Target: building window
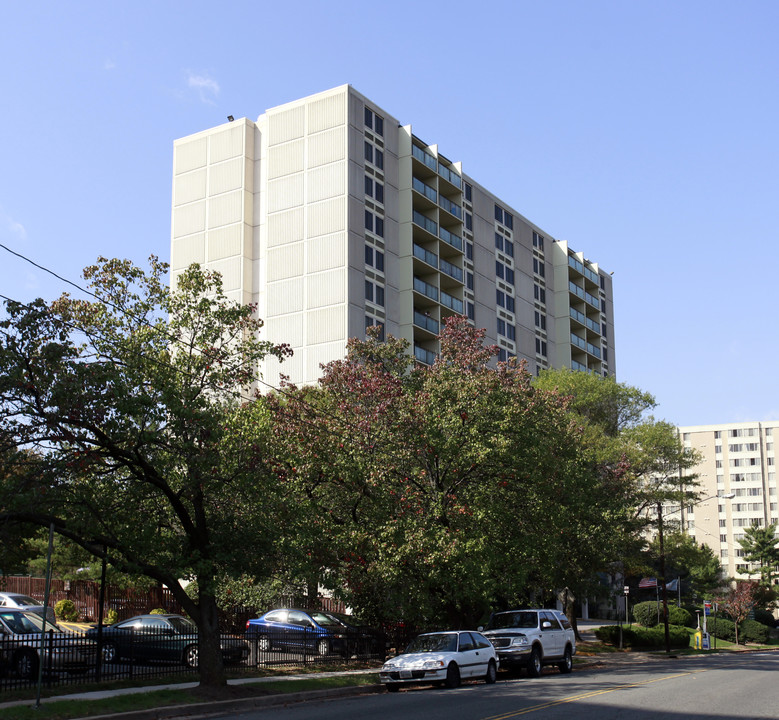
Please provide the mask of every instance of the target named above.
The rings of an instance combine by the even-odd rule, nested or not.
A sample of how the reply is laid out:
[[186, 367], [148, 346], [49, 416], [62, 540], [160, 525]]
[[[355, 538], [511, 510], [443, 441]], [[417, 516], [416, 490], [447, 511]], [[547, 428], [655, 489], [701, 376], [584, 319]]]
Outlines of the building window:
[[468, 212], [465, 212], [465, 228], [470, 231], [473, 229], [472, 214]]
[[383, 136], [383, 118], [375, 113], [367, 107], [365, 107], [365, 126], [374, 131], [378, 136]]
[[507, 211], [506, 211], [500, 206], [496, 204], [495, 207], [495, 219], [509, 229], [513, 229], [513, 216]]
[[472, 262], [473, 260], [473, 243], [469, 242], [465, 242], [466, 259]]
[[544, 237], [534, 231], [533, 233], [533, 237], [532, 241], [533, 247], [543, 251], [544, 247]]
[[546, 357], [547, 353], [547, 343], [539, 338], [535, 338], [536, 353]]
[[370, 267], [372, 267], [381, 272], [384, 272], [384, 253], [381, 251], [371, 246], [366, 244], [365, 249], [365, 264]]
[[472, 187], [470, 184], [466, 183], [464, 185], [464, 190], [465, 200], [469, 202], [473, 201], [472, 200]]
[[471, 321], [475, 321], [475, 305], [471, 302], [467, 302], [466, 304], [467, 316]]
[[368, 162], [373, 163], [374, 157], [374, 146], [369, 142], [365, 140], [364, 146], [364, 150], [365, 160]]
[[375, 215], [370, 211], [366, 209], [365, 212], [365, 229], [374, 233], [380, 237], [384, 237], [384, 219]]
[[507, 294], [497, 288], [496, 293], [496, 304], [501, 307], [513, 313], [515, 308], [515, 302], [513, 297], [509, 294]]
[[470, 272], [466, 272], [466, 285], [467, 289], [473, 291], [474, 289], [474, 274]]
[[366, 175], [365, 178], [365, 192], [366, 196], [374, 198], [378, 202], [383, 204], [384, 200], [384, 187], [382, 183]]
[[380, 328], [379, 333], [378, 339], [383, 342], [385, 339], [385, 334], [384, 323], [377, 319], [371, 316], [367, 315], [365, 317], [365, 326], [366, 332], [369, 327], [377, 326]]
[[545, 263], [537, 258], [533, 257], [533, 269], [534, 273], [542, 277], [545, 277]]
[[513, 258], [514, 256], [514, 247], [513, 242], [505, 238], [499, 233], [495, 233], [495, 245], [498, 250]]
[[384, 288], [380, 285], [367, 280], [365, 282], [365, 299], [370, 302], [383, 307], [384, 305]]
[[515, 339], [515, 326], [512, 324], [506, 322], [505, 320], [498, 318], [497, 321], [497, 330], [498, 334], [503, 336], [507, 338], [512, 341], [516, 340]]
[[534, 284], [534, 299], [542, 303], [546, 303], [545, 296], [545, 289], [541, 287], [537, 284]]
[[377, 148], [376, 148], [369, 142], [365, 140], [365, 160], [373, 164], [378, 168], [383, 169], [383, 152]]
[[545, 331], [546, 329], [546, 316], [538, 311], [535, 311], [534, 314], [535, 322], [535, 326]]

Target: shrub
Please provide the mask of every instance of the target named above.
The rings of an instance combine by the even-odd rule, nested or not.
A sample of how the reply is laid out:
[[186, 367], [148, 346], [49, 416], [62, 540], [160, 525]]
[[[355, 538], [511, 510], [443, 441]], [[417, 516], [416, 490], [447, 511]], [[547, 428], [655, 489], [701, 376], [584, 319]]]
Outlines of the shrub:
[[[658, 626], [653, 628], [639, 627], [623, 627], [622, 632], [623, 646], [633, 648], [665, 648], [665, 635], [663, 626]], [[669, 625], [669, 636], [671, 647], [676, 648], [688, 647], [690, 643], [690, 636], [687, 628], [674, 625]], [[615, 645], [619, 645], [619, 627], [615, 625], [608, 625], [595, 629], [595, 636], [603, 642]]]
[[54, 607], [55, 615], [58, 619], [68, 622], [74, 622], [78, 620], [79, 614], [78, 610], [72, 600], [66, 599], [62, 599], [57, 602]]
[[118, 614], [116, 610], [111, 607], [104, 616], [103, 621], [104, 625], [110, 625], [116, 623], [118, 619]]
[[764, 644], [768, 642], [769, 636], [769, 629], [766, 625], [754, 620], [747, 620], [739, 625], [739, 643], [745, 643], [750, 642]]
[[707, 620], [707, 631], [713, 636], [726, 641], [735, 642], [735, 624], [733, 621], [726, 618], [718, 617], [714, 621], [710, 616]]
[[[658, 625], [658, 603], [649, 601], [651, 602], [637, 603], [633, 608], [633, 615], [636, 622], [648, 628]], [[691, 617], [688, 610], [669, 603], [668, 607], [669, 625], [685, 626], [691, 627]]]
[[767, 610], [763, 609], [755, 609], [754, 612], [754, 620], [759, 623], [770, 628], [774, 628], [776, 624], [776, 620], [771, 612]]
[[167, 611], [163, 608], [155, 608], [151, 610], [149, 614], [167, 614]]

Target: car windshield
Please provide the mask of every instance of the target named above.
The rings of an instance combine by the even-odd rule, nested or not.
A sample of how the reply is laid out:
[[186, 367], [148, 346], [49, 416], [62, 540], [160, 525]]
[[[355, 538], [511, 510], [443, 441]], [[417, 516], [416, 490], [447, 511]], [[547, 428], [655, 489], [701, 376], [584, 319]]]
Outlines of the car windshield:
[[[4, 612], [0, 612], [0, 618], [14, 634], [29, 634], [38, 633], [42, 630], [43, 624], [43, 617], [31, 612]], [[46, 629], [57, 629], [51, 622], [47, 622]]]
[[405, 653], [457, 652], [458, 638], [457, 633], [439, 633], [435, 634], [420, 635], [411, 642], [406, 649]]
[[341, 620], [334, 616], [323, 612], [315, 612], [310, 615], [316, 623], [323, 627], [332, 627], [343, 628], [344, 624]]
[[38, 601], [31, 597], [24, 595], [12, 595], [8, 598], [13, 601], [16, 605], [20, 607], [35, 606], [40, 606], [42, 603]]
[[180, 633], [197, 633], [197, 627], [194, 622], [187, 618], [174, 616], [167, 618], [173, 628]]
[[536, 628], [538, 625], [538, 615], [536, 612], [521, 611], [515, 612], [498, 613], [492, 616], [486, 628], [487, 630], [496, 629], [519, 628]]

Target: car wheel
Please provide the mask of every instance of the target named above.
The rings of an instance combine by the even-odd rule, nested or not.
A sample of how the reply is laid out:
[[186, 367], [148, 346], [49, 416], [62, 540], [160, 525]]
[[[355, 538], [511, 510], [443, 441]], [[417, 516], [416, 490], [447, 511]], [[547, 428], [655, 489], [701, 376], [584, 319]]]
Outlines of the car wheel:
[[329, 654], [330, 650], [330, 645], [328, 640], [324, 639], [320, 639], [317, 643], [316, 647], [318, 655], [325, 656]]
[[102, 648], [102, 661], [107, 664], [115, 663], [118, 659], [117, 647], [115, 643], [111, 642], [105, 642]]
[[396, 692], [400, 689], [400, 684], [398, 683], [386, 683], [385, 686], [388, 692]]
[[497, 679], [497, 668], [496, 664], [494, 660], [490, 660], [488, 666], [487, 672], [484, 679], [487, 684], [494, 684]]
[[446, 677], [445, 684], [446, 688], [457, 688], [460, 684], [460, 673], [459, 668], [456, 663], [453, 662], [448, 665]]
[[532, 647], [531, 656], [527, 666], [528, 675], [531, 677], [536, 678], [540, 677], [542, 670], [542, 660], [540, 650], [536, 647]]
[[558, 663], [558, 667], [561, 673], [566, 674], [571, 673], [573, 665], [572, 658], [572, 651], [569, 645], [565, 650], [564, 656], [562, 661]]
[[38, 676], [38, 657], [37, 653], [28, 649], [19, 651], [14, 657], [13, 664], [14, 671], [20, 678], [27, 679], [32, 679]]
[[183, 661], [186, 666], [193, 669], [197, 668], [199, 664], [199, 651], [197, 645], [191, 645], [184, 648]]
[[265, 635], [260, 635], [257, 640], [257, 646], [259, 651], [264, 652], [269, 652], [272, 648], [272, 644], [269, 636]]

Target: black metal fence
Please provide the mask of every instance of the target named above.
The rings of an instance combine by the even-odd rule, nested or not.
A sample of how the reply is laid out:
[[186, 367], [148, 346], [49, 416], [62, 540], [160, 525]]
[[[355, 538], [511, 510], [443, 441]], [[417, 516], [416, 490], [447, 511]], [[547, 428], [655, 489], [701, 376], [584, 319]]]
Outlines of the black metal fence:
[[[163, 678], [176, 675], [197, 673], [199, 658], [197, 636], [127, 632], [119, 636], [106, 629], [105, 635], [47, 632], [41, 644], [40, 634], [8, 636], [0, 635], [0, 691], [33, 686], [38, 681], [39, 671], [46, 686], [72, 684], [82, 685], [115, 680]], [[246, 635], [224, 634], [219, 637], [226, 668], [240, 668], [301, 667], [319, 664], [361, 664], [369, 660], [382, 661], [386, 652], [386, 640], [381, 634], [371, 635], [361, 631], [346, 631], [327, 637], [306, 630], [283, 633]]]

